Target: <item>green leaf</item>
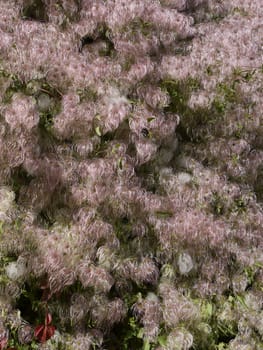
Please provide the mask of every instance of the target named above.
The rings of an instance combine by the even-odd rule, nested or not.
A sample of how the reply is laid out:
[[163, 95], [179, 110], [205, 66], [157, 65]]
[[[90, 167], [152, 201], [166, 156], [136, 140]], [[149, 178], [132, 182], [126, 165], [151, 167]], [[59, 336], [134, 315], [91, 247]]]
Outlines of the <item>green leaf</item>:
[[164, 335], [158, 337], [158, 341], [159, 345], [164, 346], [166, 346], [167, 341], [167, 337]]
[[95, 128], [95, 131], [98, 136], [101, 136], [102, 135], [100, 129], [99, 125], [98, 127]]
[[118, 167], [121, 171], [123, 169], [122, 158], [119, 158], [118, 161]]
[[228, 298], [228, 300], [231, 304], [234, 300], [234, 297], [230, 295]]
[[226, 349], [226, 344], [221, 342], [221, 344], [220, 342], [217, 346], [217, 350], [221, 350]]
[[143, 350], [150, 350], [150, 346], [151, 348], [149, 341], [147, 340], [145, 340], [143, 346]]
[[162, 211], [156, 211], [155, 214], [157, 217], [164, 218], [168, 218], [173, 216], [174, 215], [170, 212]]
[[155, 117], [150, 117], [148, 118], [147, 119], [148, 124], [149, 123], [156, 119]]
[[212, 316], [213, 312], [213, 307], [211, 303], [207, 303], [205, 309], [206, 317], [210, 318]]
[[236, 297], [238, 302], [244, 307], [247, 309], [248, 309], [248, 307], [246, 303], [245, 302], [244, 297], [237, 295]]
[[137, 334], [137, 338], [142, 339], [144, 334], [144, 329], [142, 328], [140, 328]]
[[132, 318], [129, 318], [129, 325], [132, 330], [136, 329], [137, 325], [135, 320], [134, 317], [130, 317]]

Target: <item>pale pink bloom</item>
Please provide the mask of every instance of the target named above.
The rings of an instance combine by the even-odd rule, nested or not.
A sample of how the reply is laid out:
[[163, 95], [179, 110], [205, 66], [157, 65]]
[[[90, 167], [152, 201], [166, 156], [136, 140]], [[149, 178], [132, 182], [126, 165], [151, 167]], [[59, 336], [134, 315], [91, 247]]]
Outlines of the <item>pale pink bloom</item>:
[[78, 334], [74, 337], [72, 337], [68, 340], [66, 342], [69, 346], [73, 346], [75, 350], [83, 350], [81, 349], [91, 350], [93, 346], [94, 342], [93, 337], [89, 334], [84, 335], [82, 334]]
[[113, 324], [121, 321], [125, 315], [126, 312], [124, 304], [122, 300], [118, 298], [116, 298], [110, 301], [110, 300], [102, 295], [97, 295], [92, 298], [91, 303], [92, 307], [91, 316], [93, 320], [98, 327], [102, 327], [103, 329], [108, 330]]
[[148, 57], [144, 58], [138, 58], [135, 64], [132, 65], [127, 75], [127, 80], [129, 83], [133, 83], [133, 84], [141, 80], [151, 73], [152, 73], [154, 69], [154, 65]]
[[137, 159], [137, 164], [143, 164], [153, 159], [157, 151], [158, 147], [157, 145], [152, 142], [147, 140], [148, 141], [139, 141], [136, 143]]
[[162, 108], [168, 106], [170, 100], [168, 94], [160, 89], [160, 88], [152, 86], [153, 85], [147, 85], [143, 86], [143, 85], [137, 89], [137, 93], [140, 98], [146, 102], [150, 107], [155, 108]]
[[179, 292], [171, 285], [168, 283], [164, 282], [159, 285], [159, 293], [162, 298], [162, 302], [163, 316], [164, 320], [170, 327], [174, 327], [178, 326], [179, 322], [192, 322], [196, 319], [197, 321], [199, 312], [198, 308], [193, 302], [189, 300]]
[[103, 268], [97, 267], [83, 263], [78, 268], [78, 275], [81, 282], [84, 287], [93, 287], [97, 290], [105, 293], [109, 291], [112, 286], [114, 282], [114, 280], [112, 276], [105, 270]]
[[191, 24], [193, 24], [191, 17], [187, 17], [184, 15], [180, 13], [175, 10], [169, 9], [160, 9], [156, 8], [156, 10], [151, 13], [150, 14], [147, 18], [148, 20], [153, 22], [154, 24], [162, 29], [169, 30], [176, 30], [178, 37], [184, 39], [188, 37], [192, 37], [195, 33], [195, 29], [191, 28]]
[[133, 314], [142, 322], [143, 326], [143, 334], [145, 338], [153, 342], [158, 334], [159, 330], [159, 324], [162, 318], [160, 303], [158, 297], [153, 293], [149, 293], [145, 299], [140, 299], [132, 306]]
[[74, 273], [71, 269], [63, 267], [63, 268], [51, 274], [50, 275], [48, 279], [48, 284], [50, 291], [51, 295], [61, 291], [62, 290], [66, 287], [71, 285], [74, 283], [75, 279]]
[[139, 264], [136, 260], [128, 259], [115, 266], [117, 270], [123, 277], [132, 279], [134, 281], [139, 284], [142, 283], [156, 284], [158, 279], [159, 273], [158, 269], [152, 260], [148, 258], [143, 258], [141, 262]]
[[186, 9], [188, 1], [186, 0], [161, 0], [161, 4], [170, 8], [174, 8], [178, 10], [178, 11], [182, 11]]
[[39, 117], [37, 113], [35, 105], [35, 101], [31, 98], [24, 96], [21, 94], [14, 94], [12, 100], [11, 105], [5, 108], [4, 114], [6, 122], [10, 125], [11, 129], [14, 129], [18, 127], [23, 127], [28, 130], [30, 130], [36, 126], [39, 121]]
[[109, 12], [107, 18], [107, 22], [110, 27], [114, 29], [119, 28], [125, 25], [126, 25], [133, 20], [133, 19], [142, 17], [150, 3], [149, 1], [142, 2], [137, 0], [132, 0], [134, 1], [127, 2], [123, 0], [117, 0], [115, 1], [109, 1]]
[[108, 8], [104, 1], [100, 0], [94, 1], [89, 0], [85, 0], [82, 5], [81, 11], [81, 15], [83, 18], [87, 18], [91, 20], [95, 19], [97, 23], [101, 23], [105, 22], [107, 14], [108, 14]]

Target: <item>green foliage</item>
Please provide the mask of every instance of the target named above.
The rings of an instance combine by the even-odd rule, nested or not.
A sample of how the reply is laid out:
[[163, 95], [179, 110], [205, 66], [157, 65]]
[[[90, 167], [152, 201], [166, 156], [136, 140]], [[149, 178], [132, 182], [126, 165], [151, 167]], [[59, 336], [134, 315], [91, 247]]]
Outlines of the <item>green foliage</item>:
[[245, 300], [246, 292], [239, 294], [231, 294], [227, 296], [215, 296], [205, 300], [203, 299], [199, 300], [197, 298], [194, 302], [199, 305], [200, 313], [200, 321], [192, 326], [191, 332], [194, 336], [194, 342], [193, 349], [198, 350], [219, 350], [228, 349], [229, 342], [238, 335], [238, 322], [240, 318], [240, 312], [248, 312], [249, 310]]
[[80, 102], [87, 101], [96, 101], [98, 97], [97, 92], [93, 89], [90, 87], [86, 87], [82, 89], [77, 89], [77, 94], [78, 94], [80, 98]]
[[209, 65], [207, 66], [205, 71], [208, 76], [214, 75], [213, 74], [213, 66], [211, 65]]
[[115, 234], [122, 244], [126, 243], [127, 244], [131, 234], [132, 224], [129, 219], [130, 218], [124, 217], [117, 220], [115, 220], [114, 227]]
[[61, 92], [59, 91], [53, 86], [44, 80], [38, 82], [40, 85], [38, 90], [34, 93], [34, 95], [37, 99], [43, 93], [50, 97], [51, 102], [49, 107], [46, 110], [42, 111], [40, 109], [40, 126], [45, 128], [48, 132], [53, 124], [53, 120], [54, 116], [58, 114], [61, 110]]
[[47, 94], [50, 98], [51, 102], [47, 109], [43, 110], [39, 110], [39, 117], [40, 117], [38, 126], [39, 136], [39, 143], [42, 152], [54, 152], [54, 144], [58, 143], [53, 131], [54, 118], [61, 110], [61, 94], [56, 88], [49, 84], [44, 80], [43, 81], [39, 81], [40, 85], [39, 89], [33, 94], [37, 98], [43, 93]]
[[263, 164], [262, 164], [258, 166], [257, 171], [257, 175], [256, 180], [254, 184], [254, 190], [259, 201], [263, 201]]
[[27, 345], [21, 345], [18, 340], [15, 332], [12, 332], [11, 334], [11, 338], [8, 343], [8, 346], [11, 347], [15, 348], [17, 350], [35, 350], [39, 349], [39, 346], [36, 341], [34, 341]]
[[23, 344], [23, 345], [19, 342], [17, 333], [18, 329], [16, 328], [12, 328], [12, 327], [10, 328], [8, 344], [9, 347], [13, 347], [17, 350], [37, 350], [39, 347], [37, 343], [33, 338], [33, 341], [29, 344]]
[[212, 302], [212, 301], [207, 300], [209, 301], [202, 301], [201, 304], [201, 308], [200, 308], [202, 320], [206, 321], [210, 321], [213, 315], [215, 310], [215, 306]]
[[225, 202], [224, 198], [217, 192], [214, 192], [213, 195], [210, 205], [211, 205], [212, 213], [217, 216], [223, 215], [225, 212], [225, 206], [224, 202]]
[[139, 32], [140, 33], [141, 33], [145, 36], [147, 36], [151, 34], [153, 30], [153, 24], [149, 22], [145, 21], [140, 18], [136, 18], [136, 19], [129, 23], [129, 27], [127, 28], [125, 27], [121, 29], [124, 33], [127, 30], [134, 35]]
[[142, 326], [138, 323], [134, 317], [130, 316], [125, 319], [122, 323], [117, 326], [109, 336], [105, 340], [105, 345], [110, 349], [118, 349], [129, 350], [131, 349], [136, 350], [140, 350], [144, 349], [143, 330]]
[[[119, 256], [123, 258], [131, 258], [139, 261], [141, 256], [142, 256], [143, 252], [147, 252], [147, 254], [155, 256], [158, 245], [158, 241], [154, 231], [150, 225], [147, 228], [147, 234], [139, 238], [139, 243], [137, 237], [133, 234], [132, 229], [134, 222], [127, 217], [124, 217], [113, 220], [111, 218], [111, 222], [114, 228], [115, 233], [120, 242]], [[138, 247], [138, 242], [139, 244], [139, 250]]]
[[212, 14], [210, 18], [211, 20], [216, 22], [218, 23], [227, 15], [225, 14], [214, 14], [216, 13]]
[[156, 342], [150, 342], [144, 335], [144, 329], [142, 325], [137, 321], [135, 317], [130, 317], [125, 320], [122, 326], [121, 330], [118, 330], [118, 334], [120, 337], [120, 342], [116, 348], [120, 348], [124, 350], [154, 350], [158, 346], [166, 346], [167, 335], [164, 329], [161, 329], [160, 334], [157, 338]]
[[10, 80], [10, 84], [8, 88], [5, 91], [2, 101], [5, 105], [6, 104], [10, 103], [14, 94], [18, 92], [24, 91], [26, 87], [25, 83], [20, 80], [17, 76], [4, 71], [1, 71], [1, 75], [9, 78]]
[[24, 6], [22, 10], [22, 18], [25, 19], [41, 21], [46, 21], [48, 20], [48, 16], [47, 16], [45, 3], [41, 0], [27, 0], [24, 2]]
[[99, 50], [98, 54], [103, 57], [104, 56], [114, 57], [116, 52], [114, 46], [114, 44], [111, 38], [112, 38], [112, 33], [110, 28], [108, 28], [104, 23], [103, 25], [99, 25], [97, 28], [97, 33], [95, 36], [87, 34], [80, 38], [79, 51], [79, 52], [83, 52], [82, 51], [85, 46], [91, 45], [99, 41], [103, 41], [104, 45], [104, 47], [100, 49]]
[[210, 202], [210, 206], [212, 213], [216, 216], [220, 216], [224, 215], [228, 216], [232, 213], [241, 214], [245, 213], [247, 210], [247, 204], [244, 198], [240, 197], [234, 198], [231, 204], [227, 205], [227, 198], [219, 193], [218, 192], [214, 192], [212, 198]]
[[156, 211], [155, 213], [156, 217], [164, 219], [173, 217], [173, 213], [168, 211]]
[[221, 342], [219, 344], [215, 346], [215, 350], [226, 350], [228, 347], [229, 346], [225, 343]]
[[193, 78], [189, 78], [181, 81], [175, 80], [163, 80], [161, 83], [161, 88], [162, 88], [167, 91], [170, 97], [171, 101], [170, 105], [167, 109], [179, 114], [184, 114], [187, 110], [190, 107], [187, 107], [187, 103], [191, 95], [191, 93], [199, 89], [200, 87], [200, 83], [198, 79]]
[[[218, 82], [216, 86], [216, 94], [209, 107], [205, 107], [189, 108], [188, 102], [193, 92], [201, 88], [200, 82], [194, 78], [188, 78], [180, 81], [176, 80], [163, 80], [160, 84], [163, 89], [168, 92], [171, 101], [169, 105], [165, 110], [171, 112], [179, 114], [180, 118], [180, 123], [176, 130], [184, 140], [196, 143], [201, 143], [205, 144], [212, 137], [222, 137], [222, 128], [216, 126], [225, 122], [224, 119], [229, 118], [229, 114], [239, 105], [246, 110], [245, 117], [247, 118], [236, 123], [231, 135], [237, 138], [242, 138], [246, 128], [247, 119], [253, 119], [253, 109], [254, 103], [246, 100], [240, 89], [240, 83], [245, 82], [250, 83], [260, 71], [260, 68], [246, 69], [238, 67], [234, 69], [232, 73], [223, 81]], [[204, 73], [209, 76], [214, 76], [219, 74], [217, 65], [208, 65]]]
[[[255, 262], [253, 265], [245, 267], [243, 271], [243, 272], [247, 278], [248, 282], [248, 286], [251, 287], [253, 286], [256, 281], [256, 277], [259, 271], [263, 269], [263, 264]], [[258, 286], [262, 288], [263, 290], [263, 286]]]
[[3, 229], [4, 221], [0, 220], [0, 239], [2, 234], [3, 233]]
[[127, 332], [124, 337], [123, 341], [124, 347], [125, 350], [129, 350], [129, 342], [134, 338], [141, 339], [142, 341], [143, 335], [143, 329], [136, 321], [134, 317], [130, 317], [128, 321], [128, 327]]
[[98, 136], [101, 137], [102, 136], [101, 131], [99, 126], [97, 126], [96, 128], [95, 126], [95, 131]]
[[214, 100], [212, 105], [214, 110], [219, 114], [224, 114], [232, 108], [236, 103], [240, 103], [241, 101], [241, 97], [237, 92], [237, 85], [239, 81], [238, 79], [231, 79], [228, 83], [228, 81], [218, 83], [216, 88], [217, 94]]
[[[10, 103], [14, 94], [19, 92], [24, 94], [28, 96], [32, 96], [37, 99], [40, 94], [43, 93], [47, 94], [51, 99], [51, 103], [49, 108], [44, 111], [39, 111], [39, 115], [40, 119], [38, 127], [39, 127], [40, 137], [42, 141], [42, 145], [46, 144], [54, 143], [54, 137], [52, 134], [53, 118], [59, 113], [61, 109], [61, 92], [49, 83], [44, 79], [40, 79], [32, 80], [27, 83], [20, 80], [17, 76], [10, 73], [2, 69], [0, 72], [0, 77], [8, 78], [11, 81], [8, 87], [5, 91], [2, 101], [5, 105], [6, 104]], [[49, 142], [46, 142], [48, 138]]]
[[14, 259], [7, 257], [1, 257], [0, 262], [0, 289], [5, 287], [8, 283], [9, 282], [9, 278], [6, 276], [5, 271], [5, 265], [6, 265], [10, 262], [14, 261]]
[[180, 133], [184, 140], [198, 143], [205, 142], [211, 136], [204, 130], [202, 130], [203, 127], [214, 123], [223, 113], [223, 108], [222, 106], [219, 114], [219, 107], [214, 105], [209, 109], [200, 107], [195, 109], [190, 108], [188, 105], [189, 98], [193, 92], [198, 90], [201, 86], [198, 79], [189, 77], [191, 78], [180, 81], [172, 80], [165, 80], [161, 82], [161, 88], [167, 91], [170, 97], [170, 102], [169, 106], [165, 108], [166, 111], [176, 113], [180, 116], [180, 123], [177, 130]]
[[24, 170], [22, 166], [20, 166], [13, 169], [12, 174], [11, 183], [10, 183], [15, 194], [15, 200], [17, 201], [19, 197], [19, 193], [21, 188], [24, 186], [28, 186], [31, 181], [34, 177], [30, 175]]
[[230, 209], [231, 212], [234, 212], [240, 214], [245, 213], [247, 209], [247, 204], [243, 197], [237, 197], [239, 198], [235, 198], [233, 201], [232, 207]]
[[239, 83], [238, 79], [236, 79], [229, 82], [221, 82], [217, 84], [217, 96], [218, 100], [221, 100], [225, 107], [226, 108], [235, 102], [237, 102], [238, 95], [237, 94], [236, 88], [238, 81]]
[[53, 115], [49, 112], [41, 112], [40, 115], [39, 128], [42, 129], [47, 130], [45, 131], [50, 132], [53, 124]]
[[21, 293], [19, 297], [16, 302], [16, 308], [21, 311], [21, 316], [27, 321], [34, 325], [41, 323], [46, 309], [46, 305], [41, 299], [43, 291], [40, 289], [39, 282], [34, 276], [30, 276], [25, 283], [22, 288]]
[[248, 82], [254, 79], [257, 69], [245, 69], [238, 67], [236, 67], [233, 71], [233, 78], [235, 82], [245, 81]]
[[[242, 82], [251, 82], [254, 78], [258, 70], [259, 69], [247, 69], [236, 67], [233, 71], [231, 75], [224, 81], [217, 84], [216, 89], [217, 94], [213, 102], [213, 108], [220, 114], [224, 114], [230, 111], [238, 105], [241, 104], [244, 108], [248, 110], [248, 116], [250, 116], [249, 112], [251, 108], [251, 104], [246, 105], [247, 102], [244, 102], [243, 96], [239, 90], [239, 84]], [[243, 128], [243, 124], [237, 124], [236, 137], [241, 137]], [[213, 75], [208, 66], [208, 72], [211, 72]]]
[[244, 8], [240, 7], [235, 7], [232, 9], [232, 13], [234, 14], [238, 14], [244, 17], [248, 16], [249, 15], [249, 11], [248, 13]]
[[[129, 55], [131, 56], [127, 56], [125, 60], [122, 64], [122, 67], [123, 71], [127, 71], [125, 72], [129, 71], [132, 65], [135, 64], [136, 60], [135, 61], [135, 56]], [[133, 101], [132, 101], [133, 103], [135, 102]]]

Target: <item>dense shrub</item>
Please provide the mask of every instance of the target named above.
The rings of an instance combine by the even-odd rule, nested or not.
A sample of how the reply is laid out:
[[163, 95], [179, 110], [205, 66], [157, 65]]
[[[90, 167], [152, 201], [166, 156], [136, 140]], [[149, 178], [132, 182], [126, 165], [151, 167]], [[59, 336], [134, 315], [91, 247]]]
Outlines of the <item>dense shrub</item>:
[[0, 270], [0, 348], [31, 349], [136, 349], [153, 350], [206, 349], [217, 350], [262, 349], [263, 216], [262, 201], [263, 136], [262, 105], [263, 96], [262, 35], [263, 12], [260, 0], [229, 1], [219, 0], [9, 0], [0, 0]]

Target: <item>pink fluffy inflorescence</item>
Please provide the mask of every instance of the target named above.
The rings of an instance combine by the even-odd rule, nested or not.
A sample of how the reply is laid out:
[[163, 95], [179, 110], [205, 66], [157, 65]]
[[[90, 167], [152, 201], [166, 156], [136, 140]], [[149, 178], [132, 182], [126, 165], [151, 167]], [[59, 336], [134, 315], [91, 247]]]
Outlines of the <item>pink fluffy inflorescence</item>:
[[[190, 0], [82, 0], [12, 0], [0, 2], [0, 268], [3, 278], [0, 282], [1, 336], [1, 347], [7, 346], [7, 333], [23, 332], [8, 319], [9, 314], [29, 312], [29, 321], [49, 305], [56, 322], [56, 333], [52, 327], [46, 340], [48, 320], [35, 336], [44, 341], [40, 348], [90, 349], [96, 347], [132, 348], [137, 340], [142, 348], [181, 349], [218, 347], [221, 340], [232, 339], [229, 350], [238, 348], [243, 335], [239, 321], [242, 315], [255, 344], [262, 333], [260, 299], [256, 297], [262, 278], [263, 175], [262, 78], [262, 7], [259, 0], [230, 1]], [[30, 310], [26, 312], [21, 305], [24, 297]], [[229, 313], [221, 311], [221, 302]], [[246, 314], [242, 308], [247, 303]]]

